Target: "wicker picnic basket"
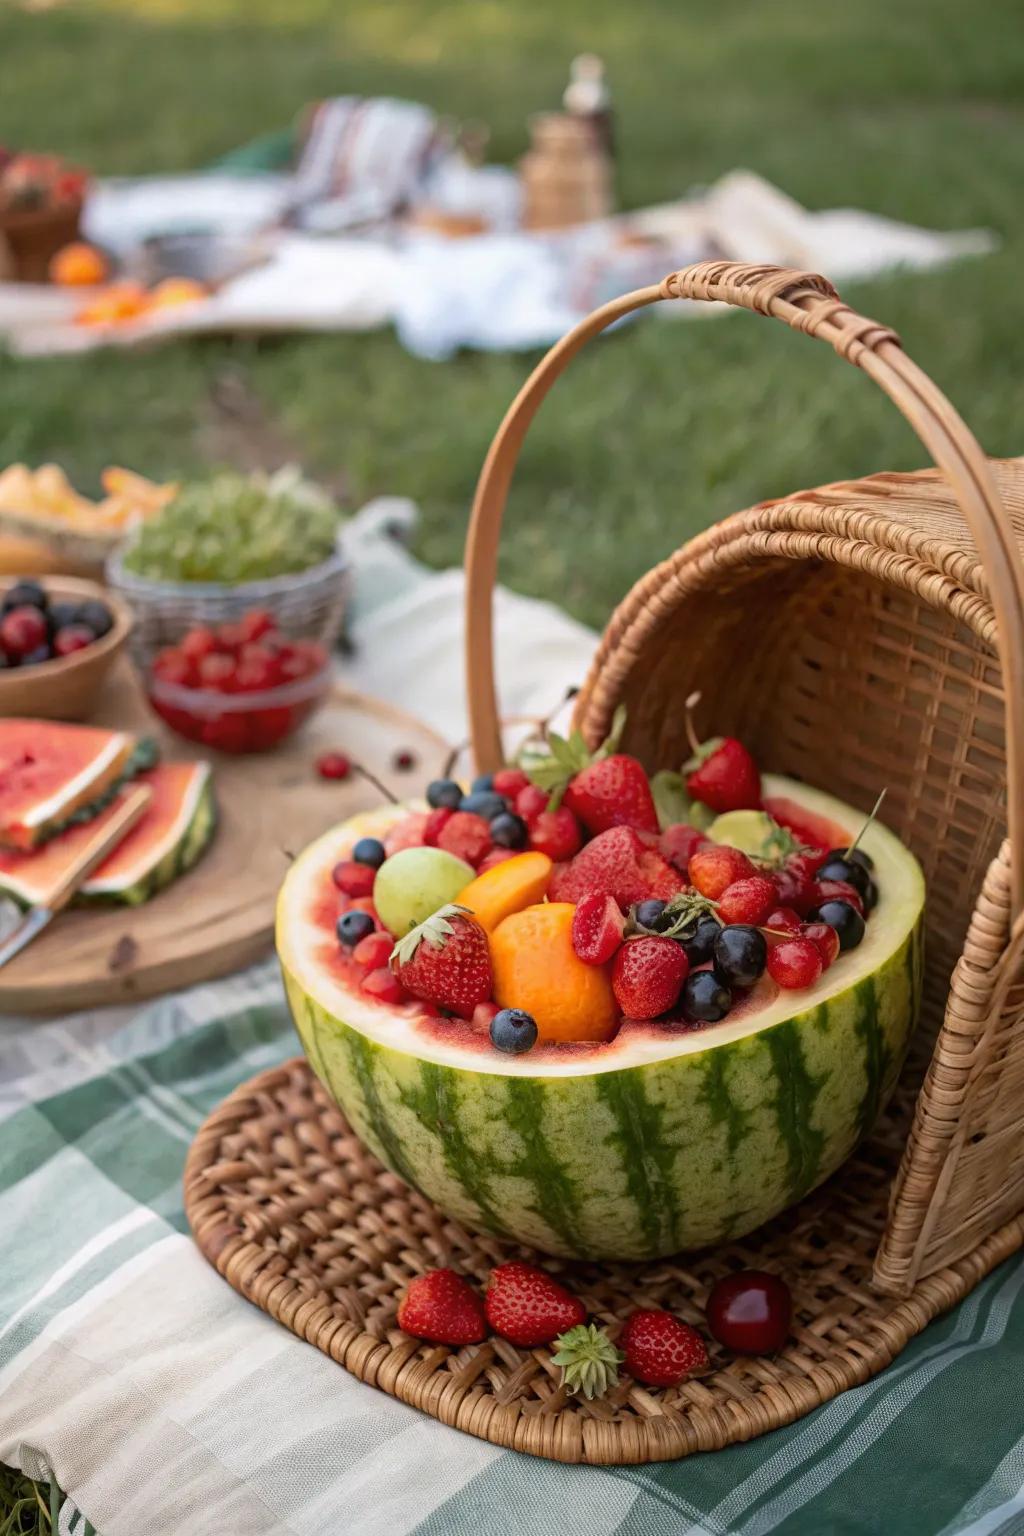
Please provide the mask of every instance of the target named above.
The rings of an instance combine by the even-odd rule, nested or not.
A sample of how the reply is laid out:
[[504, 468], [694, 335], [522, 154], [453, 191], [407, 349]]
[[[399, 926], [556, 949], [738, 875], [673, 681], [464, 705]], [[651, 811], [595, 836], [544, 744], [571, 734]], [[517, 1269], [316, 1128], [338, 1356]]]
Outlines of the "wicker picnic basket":
[[[852, 804], [871, 805], [881, 785], [888, 786], [885, 818], [921, 861], [929, 886], [924, 1017], [912, 1071], [924, 1072], [873, 1269], [875, 1287], [898, 1296], [922, 1277], [970, 1253], [1024, 1208], [1024, 858], [1024, 564], [1024, 460], [990, 461], [943, 394], [907, 357], [893, 331], [852, 311], [820, 275], [713, 260], [690, 267], [597, 309], [551, 350], [522, 388], [493, 442], [478, 487], [467, 548], [467, 664], [472, 740], [481, 771], [502, 761], [492, 657], [491, 604], [502, 515], [518, 452], [532, 419], [552, 385], [585, 342], [625, 315], [664, 299], [721, 301], [767, 315], [828, 343], [877, 382], [914, 428], [938, 468], [833, 484], [753, 507], [711, 528], [643, 577], [614, 612], [576, 705], [575, 720], [591, 744], [603, 738], [618, 703], [628, 706], [626, 746], [652, 770], [687, 757], [682, 702], [715, 660], [715, 729], [741, 735], [762, 763], [828, 787]], [[770, 647], [750, 642], [768, 632]]]
[[[918, 855], [930, 884], [924, 1020], [896, 1098], [869, 1139], [831, 1180], [756, 1232], [698, 1253], [643, 1265], [554, 1262], [595, 1320], [616, 1332], [635, 1306], [666, 1306], [700, 1328], [708, 1292], [720, 1276], [747, 1266], [783, 1273], [795, 1298], [792, 1339], [775, 1358], [733, 1357], [712, 1344], [710, 1373], [665, 1390], [626, 1379], [594, 1403], [569, 1397], [548, 1349], [522, 1350], [497, 1337], [459, 1351], [420, 1342], [396, 1327], [397, 1302], [413, 1275], [445, 1262], [484, 1283], [491, 1265], [511, 1256], [507, 1243], [459, 1225], [375, 1161], [301, 1059], [273, 1069], [235, 1090], [198, 1132], [185, 1173], [186, 1209], [201, 1250], [238, 1291], [357, 1376], [453, 1426], [501, 1445], [562, 1461], [606, 1465], [664, 1460], [749, 1439], [795, 1420], [885, 1368], [907, 1343], [1024, 1243], [1024, 861], [1010, 857], [1024, 835], [1024, 483], [1024, 460], [990, 462], [937, 388], [906, 357], [892, 331], [852, 313], [821, 276], [713, 261], [687, 269], [600, 308], [546, 355], [509, 410], [481, 472], [467, 549], [467, 667], [473, 749], [482, 771], [503, 760], [493, 673], [491, 609], [502, 514], [521, 442], [548, 389], [587, 340], [626, 314], [663, 299], [725, 300], [820, 337], [878, 381], [918, 432], [939, 470], [879, 475], [807, 491], [741, 512], [692, 541], [642, 579], [614, 613], [576, 703], [576, 721], [592, 743], [603, 737], [617, 703], [628, 705], [627, 745], [653, 770], [686, 757], [682, 702], [715, 656], [715, 730], [740, 734], [767, 767], [825, 785], [853, 804], [869, 805], [886, 784], [885, 818]], [[772, 645], [750, 644], [770, 628]]]

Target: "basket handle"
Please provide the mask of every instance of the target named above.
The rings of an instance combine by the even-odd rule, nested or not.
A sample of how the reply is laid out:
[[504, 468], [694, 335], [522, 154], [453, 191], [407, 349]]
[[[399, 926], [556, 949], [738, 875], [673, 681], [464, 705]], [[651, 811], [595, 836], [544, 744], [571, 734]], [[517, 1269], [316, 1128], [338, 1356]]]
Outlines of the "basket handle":
[[[502, 763], [502, 750], [494, 675], [492, 602], [502, 518], [521, 444], [539, 407], [552, 385], [587, 341], [624, 316], [659, 301], [678, 298], [724, 302], [783, 320], [794, 329], [829, 342], [839, 355], [871, 376], [901, 411], [956, 494], [986, 575], [997, 625], [997, 644], [1005, 694], [1008, 827], [1012, 848], [1020, 848], [1024, 830], [1024, 569], [1009, 516], [1001, 501], [988, 462], [975, 437], [936, 385], [906, 355], [895, 332], [854, 312], [840, 300], [832, 285], [822, 276], [770, 266], [709, 260], [670, 274], [659, 284], [626, 294], [597, 309], [555, 344], [534, 370], [511, 405], [490, 446], [477, 486], [466, 545], [466, 670], [471, 742], [479, 770], [491, 771]], [[1024, 859], [1013, 860], [1012, 899], [1014, 917], [1024, 911]]]

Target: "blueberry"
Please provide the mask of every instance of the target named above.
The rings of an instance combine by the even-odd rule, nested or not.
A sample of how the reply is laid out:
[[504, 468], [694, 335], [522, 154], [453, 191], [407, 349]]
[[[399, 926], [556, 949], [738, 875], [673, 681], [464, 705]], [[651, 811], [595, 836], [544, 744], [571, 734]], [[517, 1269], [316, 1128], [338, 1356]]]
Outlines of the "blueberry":
[[667, 904], [664, 900], [648, 899], [638, 903], [634, 909], [634, 919], [638, 927], [651, 930], [657, 930]]
[[336, 932], [339, 942], [347, 948], [352, 948], [375, 929], [374, 919], [367, 913], [357, 909], [352, 909], [343, 913], [338, 919], [336, 925]]
[[851, 904], [840, 899], [830, 899], [813, 910], [807, 920], [824, 922], [835, 930], [839, 939], [840, 951], [846, 951], [857, 947], [863, 939], [865, 928], [864, 920]]
[[839, 858], [848, 859], [859, 864], [870, 872], [874, 870], [874, 862], [870, 855], [861, 849], [856, 848], [849, 852], [845, 849], [836, 848], [829, 851], [828, 859]]
[[48, 607], [48, 597], [43, 587], [37, 581], [25, 579], [17, 582], [7, 590], [0, 607], [0, 611], [5, 613], [19, 606], [32, 606], [45, 611]]
[[105, 604], [94, 598], [79, 605], [77, 612], [77, 622], [89, 628], [98, 639], [108, 633], [113, 626], [113, 618]]
[[435, 809], [443, 808], [453, 810], [460, 809], [463, 797], [462, 790], [459, 784], [451, 779], [439, 779], [431, 782], [428, 786], [426, 792], [426, 798], [429, 805]]
[[683, 947], [692, 970], [710, 960], [714, 949], [714, 945], [722, 926], [712, 914], [708, 913], [698, 919], [691, 935], [683, 937]]
[[489, 825], [493, 842], [499, 847], [511, 849], [522, 849], [528, 840], [528, 827], [524, 820], [512, 812], [503, 812], [495, 817]]
[[44, 643], [22, 657], [22, 665], [35, 665], [52, 659], [53, 654], [49, 643]]
[[489, 822], [511, 810], [509, 803], [505, 797], [492, 790], [474, 790], [462, 800], [460, 810], [475, 813]]
[[357, 841], [352, 850], [352, 857], [354, 861], [375, 869], [379, 868], [386, 858], [385, 846], [377, 838], [366, 837]]
[[841, 855], [830, 855], [828, 859], [818, 870], [816, 876], [817, 880], [829, 880], [844, 881], [852, 886], [863, 898], [866, 892], [868, 883], [871, 877], [867, 869], [853, 858], [849, 859]]
[[680, 999], [684, 1016], [692, 1022], [717, 1023], [727, 1015], [732, 1005], [732, 995], [728, 987], [710, 970], [692, 972], [685, 981]]
[[78, 616], [81, 605], [75, 602], [64, 600], [58, 600], [51, 605], [49, 611], [51, 628], [55, 633], [58, 629], [69, 627], [78, 623]]
[[473, 779], [471, 788], [474, 793], [478, 792], [489, 791], [493, 790], [493, 774], [482, 774]]
[[764, 972], [767, 958], [767, 943], [763, 934], [755, 927], [738, 924], [722, 927], [714, 941], [713, 955], [714, 969], [720, 980], [729, 986], [748, 987], [753, 985]]
[[529, 1050], [536, 1042], [538, 1034], [536, 1022], [530, 1014], [521, 1009], [507, 1008], [499, 1011], [491, 1021], [489, 1033], [491, 1041], [495, 1048], [510, 1053], [518, 1054]]

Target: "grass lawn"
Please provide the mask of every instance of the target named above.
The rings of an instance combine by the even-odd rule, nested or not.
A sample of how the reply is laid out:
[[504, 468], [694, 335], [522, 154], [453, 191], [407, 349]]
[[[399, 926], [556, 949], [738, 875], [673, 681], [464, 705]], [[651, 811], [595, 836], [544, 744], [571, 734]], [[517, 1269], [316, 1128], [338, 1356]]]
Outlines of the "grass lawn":
[[[527, 114], [558, 101], [571, 55], [585, 46], [605, 54], [620, 117], [621, 198], [628, 206], [668, 198], [739, 165], [759, 171], [810, 207], [854, 205], [935, 227], [992, 226], [1003, 240], [998, 254], [927, 277], [889, 279], [846, 291], [846, 298], [899, 330], [909, 352], [947, 391], [992, 454], [1024, 453], [1024, 28], [1018, 0], [850, 0], [842, 5], [813, 0], [726, 0], [711, 9], [692, 0], [517, 0], [334, 0], [107, 0], [29, 11], [0, 2], [0, 141], [63, 152], [108, 173], [179, 169], [207, 163], [249, 138], [287, 123], [303, 101], [335, 92], [396, 93], [493, 125], [492, 156], [510, 161], [524, 150]], [[859, 373], [803, 339], [739, 316], [693, 327], [641, 324], [597, 346], [576, 365], [533, 430], [511, 502], [503, 575], [516, 586], [557, 599], [597, 626], [636, 577], [695, 530], [736, 507], [820, 481], [922, 463], [923, 451], [892, 408]], [[230, 442], [210, 429], [212, 402], [228, 373], [240, 373], [270, 425], [313, 472], [343, 486], [351, 506], [380, 491], [411, 494], [423, 508], [419, 553], [437, 565], [459, 560], [467, 505], [487, 442], [531, 359], [469, 355], [442, 366], [409, 358], [388, 332], [370, 336], [179, 344], [153, 352], [22, 363], [0, 357], [0, 461], [58, 459], [86, 489], [112, 459], [160, 476], [190, 474], [231, 455]], [[0, 1487], [0, 1536], [9, 1508]]]

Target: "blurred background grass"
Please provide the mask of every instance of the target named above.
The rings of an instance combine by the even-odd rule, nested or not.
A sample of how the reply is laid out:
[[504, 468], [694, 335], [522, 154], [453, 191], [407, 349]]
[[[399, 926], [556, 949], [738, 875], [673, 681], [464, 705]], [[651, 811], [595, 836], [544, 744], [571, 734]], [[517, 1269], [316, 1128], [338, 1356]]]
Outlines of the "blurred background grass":
[[[527, 115], [558, 102], [572, 54], [587, 47], [605, 55], [618, 114], [621, 200], [628, 207], [672, 197], [740, 165], [755, 169], [811, 208], [853, 205], [936, 228], [990, 225], [1003, 239], [999, 253], [928, 277], [893, 277], [846, 291], [847, 299], [898, 328], [910, 353], [949, 393], [992, 454], [1024, 452], [1024, 25], [1019, 0], [848, 0], [843, 6], [814, 0], [723, 0], [711, 10], [690, 0], [386, 0], [78, 0], [74, 6], [0, 3], [0, 142], [63, 153], [104, 173], [140, 173], [202, 166], [250, 138], [287, 124], [306, 100], [338, 92], [401, 94], [492, 126], [491, 158], [512, 161], [525, 149]], [[800, 338], [740, 316], [680, 327], [641, 323], [595, 347], [578, 362], [536, 424], [514, 489], [503, 575], [520, 588], [555, 598], [598, 626], [638, 574], [695, 530], [738, 506], [824, 480], [922, 463], [918, 443], [866, 379]], [[410, 494], [424, 509], [418, 552], [438, 565], [459, 560], [467, 507], [486, 444], [531, 359], [467, 355], [443, 366], [412, 359], [388, 334], [179, 344], [157, 350], [22, 363], [0, 355], [0, 461], [57, 459], [86, 491], [111, 460], [160, 476], [193, 474], [232, 455], [211, 425], [225, 377], [240, 379], [260, 404], [267, 430], [356, 505], [378, 491]], [[45, 1517], [29, 1490], [0, 1478], [0, 1532], [34, 1530]]]
[[[169, 170], [205, 164], [251, 137], [286, 124], [305, 100], [340, 91], [405, 94], [448, 114], [490, 122], [493, 158], [512, 161], [525, 147], [527, 114], [557, 102], [573, 52], [590, 47], [605, 55], [620, 120], [620, 198], [628, 206], [674, 196], [739, 165], [759, 171], [811, 208], [851, 204], [938, 228], [986, 224], [1004, 240], [999, 254], [934, 275], [850, 287], [844, 296], [897, 327], [911, 353], [953, 397], [992, 454], [1024, 452], [1024, 289], [1017, 278], [1024, 249], [1024, 24], [1018, 0], [854, 0], [839, 7], [814, 0], [725, 0], [711, 11], [688, 0], [521, 0], [516, 6], [486, 0], [110, 0], [33, 10], [0, 3], [0, 141], [64, 152], [106, 173]], [[557, 598], [596, 625], [648, 564], [702, 525], [749, 502], [836, 477], [920, 464], [923, 450], [866, 380], [822, 349], [743, 315], [682, 327], [643, 323], [597, 346], [577, 364], [534, 429], [515, 489], [503, 575], [519, 587]], [[26, 362], [0, 359], [0, 461], [58, 459], [87, 490], [111, 459], [157, 475], [187, 475], [232, 452], [210, 429], [211, 403], [226, 370], [239, 372], [286, 443], [354, 505], [378, 491], [413, 495], [424, 509], [418, 551], [433, 564], [458, 560], [467, 504], [490, 435], [531, 359], [467, 355], [442, 366], [408, 357], [388, 331], [376, 335], [176, 344], [157, 351]]]

